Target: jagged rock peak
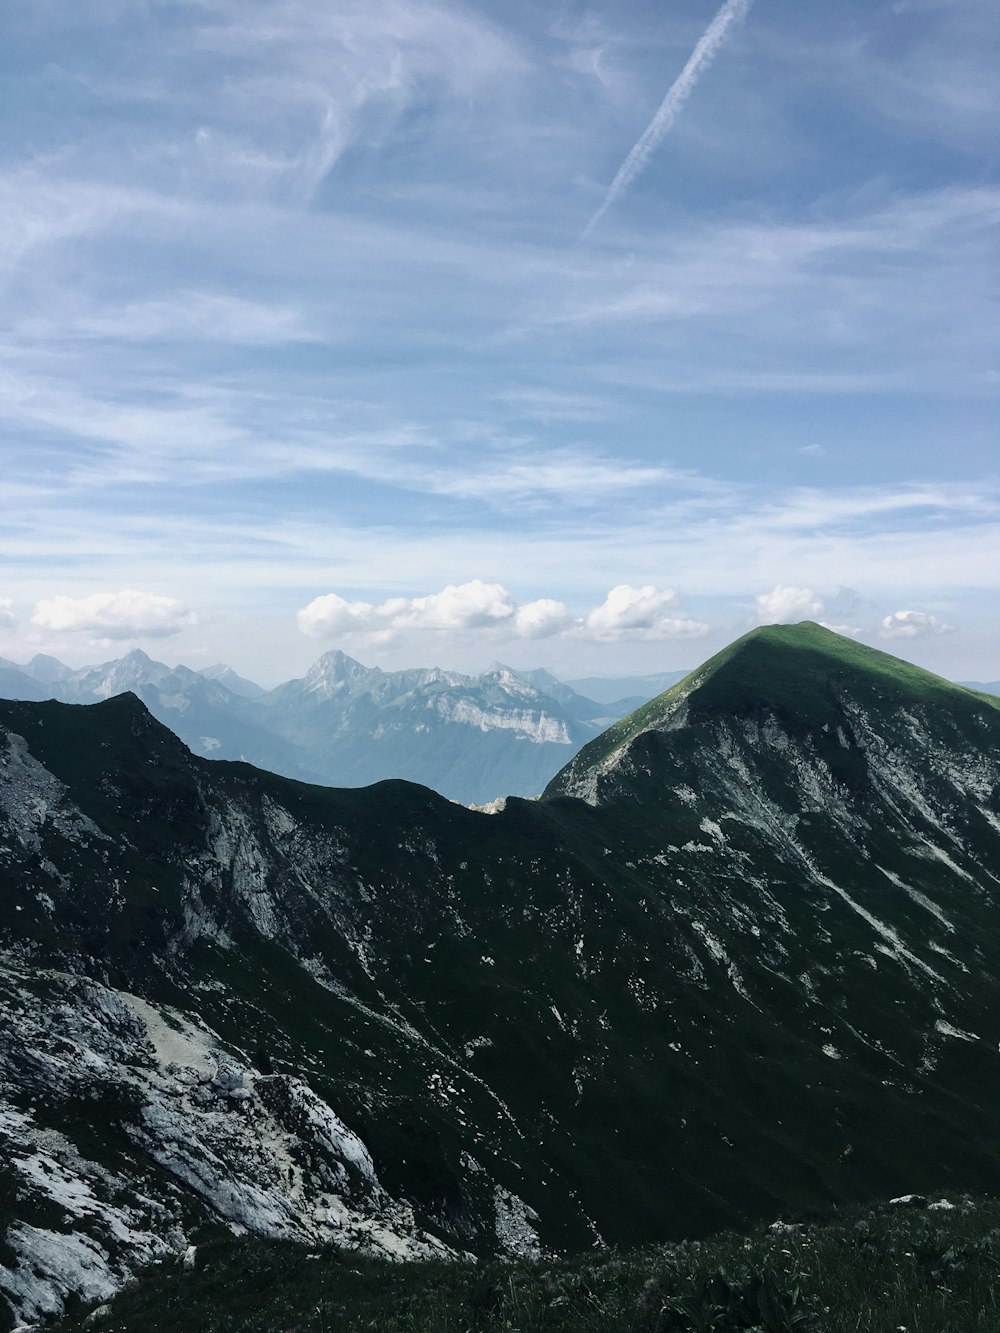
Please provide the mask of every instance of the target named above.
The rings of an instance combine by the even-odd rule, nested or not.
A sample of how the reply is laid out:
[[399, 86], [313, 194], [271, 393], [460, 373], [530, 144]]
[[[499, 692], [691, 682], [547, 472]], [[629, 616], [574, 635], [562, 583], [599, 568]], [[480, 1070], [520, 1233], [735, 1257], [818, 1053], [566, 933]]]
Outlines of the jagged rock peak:
[[369, 668], [339, 650], [335, 650], [322, 655], [307, 673], [304, 679], [305, 688], [309, 691], [327, 691], [338, 688], [347, 682], [378, 672], [379, 668]]
[[145, 684], [159, 672], [165, 672], [170, 669], [155, 661], [139, 648], [135, 648], [122, 657], [103, 664], [89, 673], [85, 670], [82, 674], [83, 678], [89, 677], [96, 682], [91, 685], [92, 693], [99, 697], [109, 697], [133, 686]]

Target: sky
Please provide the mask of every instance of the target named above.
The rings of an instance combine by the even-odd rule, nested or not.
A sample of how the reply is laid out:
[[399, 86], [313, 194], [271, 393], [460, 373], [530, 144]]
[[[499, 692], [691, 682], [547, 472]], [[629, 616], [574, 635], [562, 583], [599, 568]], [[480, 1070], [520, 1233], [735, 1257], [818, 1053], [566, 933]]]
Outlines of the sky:
[[299, 673], [333, 647], [370, 664], [481, 669], [495, 659], [571, 677], [689, 668], [756, 624], [811, 618], [957, 679], [1000, 679], [1000, 326], [996, 306], [1000, 209], [1000, 16], [993, 0], [593, 0], [489, 0], [8, 0], [0, 16], [0, 536], [0, 655], [19, 662], [41, 650], [78, 666], [140, 647], [162, 660], [199, 666], [222, 660], [267, 685]]

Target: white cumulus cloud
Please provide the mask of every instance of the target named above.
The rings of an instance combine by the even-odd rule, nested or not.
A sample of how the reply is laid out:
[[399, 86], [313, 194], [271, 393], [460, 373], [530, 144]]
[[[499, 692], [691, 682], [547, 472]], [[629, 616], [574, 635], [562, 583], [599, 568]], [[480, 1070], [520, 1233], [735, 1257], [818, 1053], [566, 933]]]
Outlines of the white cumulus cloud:
[[349, 601], [335, 593], [323, 594], [297, 613], [297, 622], [301, 632], [312, 637], [319, 637], [409, 629], [456, 631], [487, 627], [512, 621], [517, 608], [503, 585], [474, 580], [460, 585], [448, 585], [438, 593], [415, 598], [392, 598], [378, 604], [361, 601]]
[[572, 613], [563, 602], [545, 597], [518, 605], [503, 585], [476, 580], [446, 587], [439, 592], [415, 598], [394, 598], [378, 603], [347, 599], [333, 592], [319, 596], [297, 613], [298, 628], [308, 637], [325, 638], [354, 634], [387, 637], [400, 630], [456, 632], [499, 629], [512, 636], [528, 639], [543, 639], [568, 632], [577, 637], [611, 640], [634, 638], [653, 640], [672, 638], [699, 637], [707, 633], [710, 627], [682, 613], [676, 592], [649, 586], [637, 588], [621, 584], [609, 592], [604, 602], [583, 616]]
[[375, 628], [378, 620], [378, 607], [363, 601], [349, 601], [333, 592], [316, 598], [297, 613], [297, 621], [300, 631], [310, 637], [321, 637], [362, 632]]
[[565, 605], [561, 602], [551, 599], [540, 599], [523, 605], [516, 611], [515, 622], [517, 631], [522, 637], [535, 639], [548, 637], [560, 633], [571, 624], [571, 617]]
[[129, 589], [118, 592], [96, 593], [81, 599], [60, 595], [38, 602], [31, 619], [32, 624], [45, 629], [62, 632], [84, 632], [101, 639], [123, 639], [171, 636], [196, 623], [198, 617], [177, 599]]
[[12, 628], [16, 623], [16, 618], [12, 609], [13, 604], [10, 598], [0, 598], [0, 628]]
[[882, 620], [880, 632], [885, 638], [913, 638], [924, 635], [949, 633], [953, 627], [945, 623], [930, 613], [911, 610], [901, 610], [888, 615]]
[[397, 623], [406, 627], [452, 630], [478, 628], [497, 624], [510, 619], [515, 613], [514, 603], [505, 588], [499, 584], [488, 584], [477, 579], [461, 585], [448, 585], [441, 592], [412, 600], [406, 609], [397, 613]]
[[823, 610], [823, 603], [810, 589], [779, 584], [769, 592], [756, 596], [756, 616], [759, 624], [773, 624], [790, 623], [815, 617]]
[[585, 629], [598, 639], [619, 639], [625, 637], [633, 637], [649, 639], [699, 637], [708, 632], [709, 626], [684, 615], [669, 615], [668, 611], [677, 609], [679, 599], [673, 589], [658, 590], [653, 584], [638, 588], [623, 584], [612, 588], [603, 603], [590, 611], [585, 620]]

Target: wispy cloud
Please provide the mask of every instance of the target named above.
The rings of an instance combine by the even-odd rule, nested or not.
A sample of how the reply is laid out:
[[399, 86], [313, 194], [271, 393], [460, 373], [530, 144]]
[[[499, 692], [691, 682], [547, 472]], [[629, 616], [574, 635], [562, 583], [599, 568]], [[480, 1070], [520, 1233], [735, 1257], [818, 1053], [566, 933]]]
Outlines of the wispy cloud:
[[[784, 348], [780, 365], [767, 364], [757, 376], [742, 369], [743, 384], [782, 389], [813, 375], [818, 387], [863, 388], [871, 378], [871, 358], [849, 372], [829, 364], [829, 351], [848, 352], [862, 341], [881, 346], [878, 370], [883, 373], [891, 361], [885, 350], [904, 329], [912, 371], [914, 344], [935, 348], [930, 360], [942, 365], [945, 326], [967, 365], [985, 361], [974, 345], [985, 337], [991, 345], [992, 294], [969, 279], [989, 261], [1000, 216], [1000, 189], [985, 185], [832, 201], [809, 221], [706, 221], [693, 230], [684, 227], [622, 255], [587, 256], [570, 275], [560, 300], [537, 300], [529, 326], [585, 336], [602, 327], [717, 328], [727, 343], [735, 337], [736, 320], [754, 315], [753, 342], [759, 349], [762, 333], [772, 346]], [[700, 358], [698, 379], [708, 387], [740, 386], [740, 374], [722, 371], [718, 356]], [[816, 363], [805, 368], [787, 364], [794, 340], [805, 355], [815, 354]], [[956, 300], [964, 312], [957, 332], [954, 317]]]
[[497, 395], [497, 400], [506, 406], [509, 415], [514, 418], [544, 422], [563, 421], [586, 422], [606, 420], [613, 409], [608, 399], [592, 395], [541, 388], [524, 388], [509, 390]]
[[[689, 471], [580, 447], [544, 448], [531, 436], [512, 435], [475, 421], [442, 422], [437, 430], [416, 421], [387, 421], [369, 408], [316, 396], [221, 384], [139, 382], [125, 401], [63, 384], [53, 377], [0, 372], [0, 421], [52, 431], [88, 445], [48, 486], [65, 492], [127, 485], [192, 487], [200, 484], [339, 474], [359, 478], [389, 489], [496, 507], [569, 508], [606, 505], [610, 498], [673, 487], [701, 494], [713, 484]], [[290, 338], [302, 326], [268, 310], [224, 304], [192, 305], [190, 335], [212, 336], [213, 323], [245, 319], [244, 338]], [[145, 337], [180, 338], [184, 327], [184, 313], [173, 306], [133, 311], [133, 318]], [[7, 481], [37, 482], [38, 454], [33, 446], [9, 449]], [[540, 402], [576, 414], [578, 399], [553, 397]]]
[[582, 450], [565, 449], [531, 457], [530, 450], [520, 457], [496, 457], [479, 466], [437, 471], [423, 479], [423, 486], [439, 494], [488, 501], [519, 501], [531, 504], [546, 502], [558, 497], [569, 506], [606, 502], [609, 496], [661, 486], [673, 480], [698, 487], [698, 479], [664, 466], [647, 466], [626, 457], [610, 458]]
[[699, 41], [682, 71], [668, 91], [656, 114], [630, 152], [613, 180], [602, 202], [585, 229], [584, 236], [588, 236], [605, 214], [643, 170], [659, 145], [672, 128], [681, 110], [693, 91], [701, 75], [715, 57], [733, 23], [745, 16], [753, 0], [726, 0]]
[[188, 211], [183, 203], [145, 187], [101, 182], [73, 176], [61, 162], [45, 166], [34, 164], [0, 173], [0, 273], [13, 269], [31, 253], [78, 239], [128, 220], [139, 230], [147, 225], [151, 216], [168, 217], [174, 222], [182, 220]]
[[414, 104], [433, 104], [440, 96], [467, 99], [524, 71], [528, 63], [512, 36], [484, 17], [442, 0], [343, 0], [334, 7], [318, 7], [305, 0], [246, 1], [215, 0], [196, 37], [201, 50], [226, 59], [228, 74], [214, 107], [224, 109], [227, 123], [224, 134], [207, 127], [200, 144], [214, 170], [230, 171], [234, 181], [249, 180], [259, 161], [258, 184], [263, 191], [292, 191], [300, 203], [311, 200], [345, 152], [362, 137], [371, 145], [384, 144], [406, 109]]
[[240, 346], [267, 346], [320, 339], [320, 331], [310, 328], [299, 310], [287, 304], [268, 304], [225, 293], [183, 289], [162, 298], [116, 305], [103, 305], [70, 318], [56, 320], [46, 315], [27, 318], [16, 329], [22, 339], [58, 343], [75, 338], [123, 343], [162, 342], [219, 342]]

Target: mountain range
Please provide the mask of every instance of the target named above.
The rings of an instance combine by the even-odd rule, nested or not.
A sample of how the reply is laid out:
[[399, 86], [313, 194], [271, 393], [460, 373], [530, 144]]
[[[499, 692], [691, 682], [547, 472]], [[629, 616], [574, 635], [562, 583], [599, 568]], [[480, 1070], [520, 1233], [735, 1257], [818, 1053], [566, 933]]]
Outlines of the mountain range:
[[138, 649], [119, 659], [75, 671], [42, 654], [23, 666], [0, 659], [0, 697], [33, 701], [54, 698], [63, 702], [94, 703], [129, 689], [196, 753], [215, 759], [237, 759], [286, 776], [327, 785], [360, 786], [391, 776], [418, 782], [466, 804], [486, 803], [505, 794], [537, 795], [569, 758], [613, 720], [656, 692], [638, 680], [637, 692], [615, 702], [588, 699], [543, 670], [518, 673], [499, 663], [476, 677], [429, 668], [389, 672], [366, 667], [339, 651], [325, 654], [304, 677], [266, 691], [221, 663], [200, 671], [158, 663]]
[[[951, 1186], [1000, 1187], [996, 1106], [1000, 1095], [1000, 703], [810, 624], [756, 630], [585, 745], [534, 802], [513, 798], [477, 813], [403, 780], [337, 792], [193, 754], [129, 692], [85, 708], [53, 702], [0, 702], [0, 1290], [22, 1322], [57, 1312], [70, 1294], [102, 1300], [139, 1265], [177, 1253], [221, 1227], [400, 1256], [519, 1254], [685, 1236], [802, 1206]], [[330, 690], [349, 688], [350, 665], [322, 677]]]

